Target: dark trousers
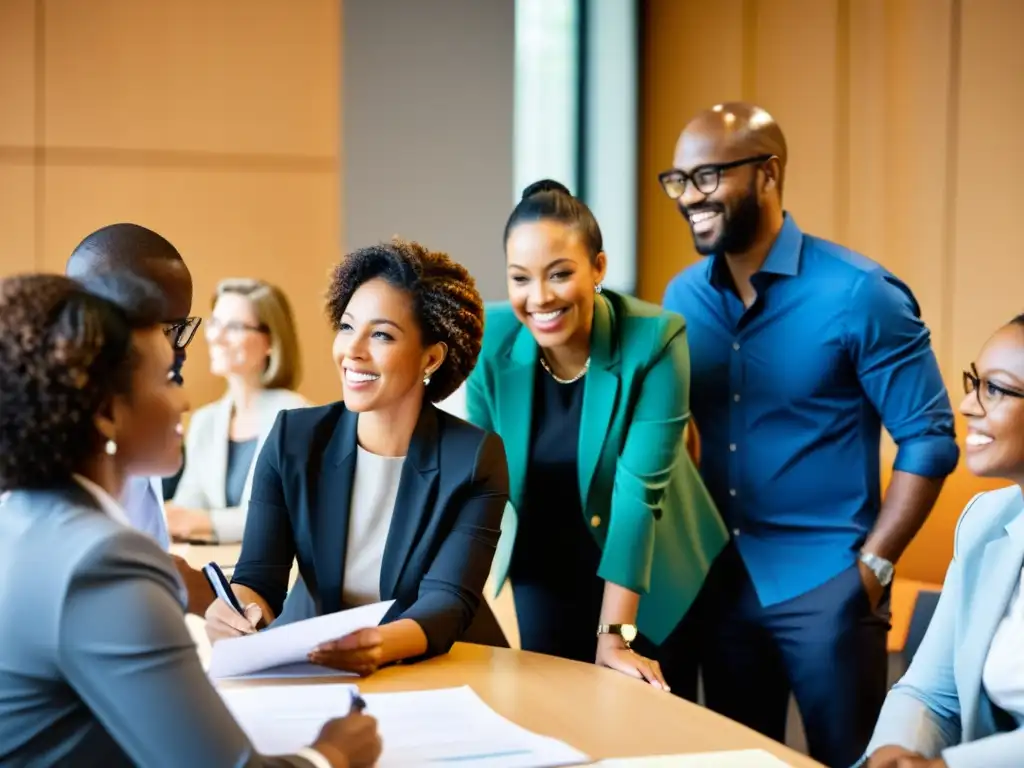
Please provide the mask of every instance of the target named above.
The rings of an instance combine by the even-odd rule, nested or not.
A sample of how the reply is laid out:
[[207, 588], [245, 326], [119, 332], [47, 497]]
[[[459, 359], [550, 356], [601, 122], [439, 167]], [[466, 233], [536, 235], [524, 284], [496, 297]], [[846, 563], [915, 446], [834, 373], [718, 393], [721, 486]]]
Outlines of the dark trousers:
[[763, 608], [735, 547], [728, 547], [713, 567], [699, 601], [704, 627], [701, 665], [707, 707], [780, 742], [784, 742], [789, 694], [793, 692], [804, 723], [810, 756], [829, 767], [846, 768], [859, 760], [868, 743], [887, 691], [887, 636], [890, 618], [888, 589], [877, 610], [872, 610], [855, 565], [820, 586], [784, 603]]
[[[596, 632], [600, 616], [603, 582], [595, 579], [593, 585], [585, 585], [575, 592], [557, 592], [545, 586], [528, 583], [513, 583], [513, 592], [522, 649], [587, 663], [595, 663], [597, 643]], [[658, 661], [672, 693], [696, 703], [698, 690], [699, 628], [689, 613], [661, 645], [657, 645], [643, 635], [638, 635], [631, 647], [636, 653]]]

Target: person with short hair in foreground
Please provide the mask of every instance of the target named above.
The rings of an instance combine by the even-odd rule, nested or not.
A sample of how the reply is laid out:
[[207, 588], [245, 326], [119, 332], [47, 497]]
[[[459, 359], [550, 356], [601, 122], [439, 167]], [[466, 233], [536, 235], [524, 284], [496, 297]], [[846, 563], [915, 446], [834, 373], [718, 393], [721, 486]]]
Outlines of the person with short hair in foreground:
[[163, 297], [147, 282], [120, 275], [135, 295], [131, 314], [61, 275], [29, 275], [0, 280], [0, 602], [0, 766], [51, 765], [166, 768], [280, 767], [357, 768], [374, 764], [382, 749], [374, 720], [360, 713], [326, 723], [314, 745], [293, 756], [271, 758], [258, 755], [203, 671], [184, 619], [186, 592], [170, 558], [152, 538], [132, 528], [118, 501], [127, 477], [153, 474], [181, 449], [181, 416], [188, 406], [182, 390], [173, 379], [173, 352], [160, 322], [165, 317]]
[[1024, 314], [994, 333], [964, 376], [965, 396], [959, 408], [967, 423], [965, 463], [973, 475], [1012, 481], [1009, 487], [976, 495], [964, 510], [956, 529], [953, 559], [947, 572], [939, 601], [922, 642], [904, 678], [889, 692], [867, 751], [867, 768], [1019, 768], [1024, 762], [1024, 494]]
[[254, 632], [261, 620], [269, 623], [282, 614], [294, 559], [302, 579], [287, 600], [308, 591], [303, 618], [393, 599], [380, 627], [364, 628], [313, 650], [310, 662], [367, 676], [383, 664], [444, 654], [470, 631], [476, 619], [494, 619], [482, 595], [499, 537], [508, 491], [508, 473], [502, 439], [435, 407], [459, 387], [477, 362], [483, 330], [483, 303], [468, 272], [445, 254], [399, 240], [354, 251], [335, 269], [328, 294], [328, 314], [335, 333], [333, 356], [342, 382], [343, 400], [321, 407], [282, 411], [257, 460], [241, 553], [233, 573], [232, 587], [245, 611], [244, 617], [219, 598], [207, 610], [207, 632], [212, 641]]

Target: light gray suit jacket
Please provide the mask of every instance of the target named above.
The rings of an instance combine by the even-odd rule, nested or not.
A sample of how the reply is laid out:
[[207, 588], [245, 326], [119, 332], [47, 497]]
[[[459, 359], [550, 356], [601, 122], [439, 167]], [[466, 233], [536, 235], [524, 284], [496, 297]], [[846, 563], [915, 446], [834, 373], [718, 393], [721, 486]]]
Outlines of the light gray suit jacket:
[[259, 432], [256, 450], [249, 468], [240, 503], [237, 507], [228, 507], [226, 501], [226, 487], [230, 425], [233, 407], [232, 398], [226, 396], [197, 410], [191, 418], [186, 441], [185, 468], [176, 490], [173, 502], [185, 508], [208, 510], [216, 538], [222, 543], [234, 543], [242, 540], [256, 459], [281, 410], [305, 407], [311, 404], [300, 395], [290, 390], [277, 389], [261, 391], [254, 402], [259, 415]]
[[996, 709], [986, 695], [981, 679], [990, 643], [1006, 611], [1024, 564], [1024, 498], [1018, 485], [976, 496], [962, 514], [955, 533], [954, 555], [943, 586], [941, 597], [925, 636], [905, 676], [888, 695], [866, 755], [886, 745], [898, 745], [933, 759], [941, 755], [950, 768], [1020, 768], [1024, 763], [1024, 728], [1014, 728], [1007, 715]]
[[116, 768], [137, 765], [148, 768], [313, 767], [311, 762], [299, 757], [269, 758], [257, 754], [204, 673], [184, 620], [185, 591], [167, 554], [155, 542], [103, 513], [89, 493], [75, 485], [59, 491], [16, 491], [4, 499], [0, 512], [0, 766], [60, 766]]

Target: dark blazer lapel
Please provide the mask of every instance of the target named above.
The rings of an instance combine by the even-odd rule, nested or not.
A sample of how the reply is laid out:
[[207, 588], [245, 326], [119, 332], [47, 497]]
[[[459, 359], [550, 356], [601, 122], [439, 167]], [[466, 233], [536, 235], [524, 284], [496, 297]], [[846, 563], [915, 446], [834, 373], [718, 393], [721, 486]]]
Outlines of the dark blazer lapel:
[[430, 490], [438, 472], [439, 428], [436, 410], [432, 404], [426, 403], [422, 409], [412, 437], [406, 459], [403, 465], [397, 497], [382, 559], [380, 579], [380, 593], [383, 600], [393, 599], [402, 574], [426, 524], [432, 511], [434, 496]]
[[617, 346], [614, 342], [614, 320], [608, 300], [598, 294], [595, 301], [594, 318], [591, 334], [590, 368], [584, 380], [584, 393], [579, 436], [578, 461], [578, 477], [581, 500], [585, 511], [592, 480], [609, 431], [619, 392], [618, 353]]
[[357, 453], [357, 414], [344, 408], [324, 453], [323, 468], [319, 480], [316, 497], [313, 501], [315, 511], [310, 522], [315, 542], [315, 557], [317, 580], [316, 590], [319, 594], [323, 614], [335, 612], [342, 609], [342, 584], [344, 575], [352, 488], [355, 473]]
[[499, 362], [501, 367], [496, 371], [496, 402], [499, 418], [495, 429], [502, 435], [509, 472], [510, 497], [514, 505], [521, 502], [525, 483], [529, 449], [534, 381], [539, 350], [529, 330], [524, 325], [519, 331], [507, 357]]

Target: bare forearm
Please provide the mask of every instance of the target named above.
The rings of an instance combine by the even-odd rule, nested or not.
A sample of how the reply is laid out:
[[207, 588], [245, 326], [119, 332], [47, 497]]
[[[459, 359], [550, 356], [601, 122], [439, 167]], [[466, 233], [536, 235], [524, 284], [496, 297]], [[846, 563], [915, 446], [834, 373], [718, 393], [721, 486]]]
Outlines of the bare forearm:
[[427, 651], [428, 645], [427, 637], [419, 624], [414, 619], [400, 619], [378, 627], [381, 636], [382, 654], [381, 663], [385, 664], [422, 655]]
[[603, 596], [600, 624], [635, 624], [639, 602], [639, 594], [616, 584], [606, 581]]
[[260, 608], [264, 622], [268, 625], [274, 620], [275, 616], [269, 605], [265, 599], [255, 591], [248, 587], [238, 584], [232, 584], [231, 587], [234, 593], [243, 607], [251, 603], [256, 603]]
[[944, 478], [930, 478], [899, 471], [894, 471], [877, 521], [864, 546], [865, 550], [891, 561], [896, 562], [922, 526], [933, 508], [944, 483]]

